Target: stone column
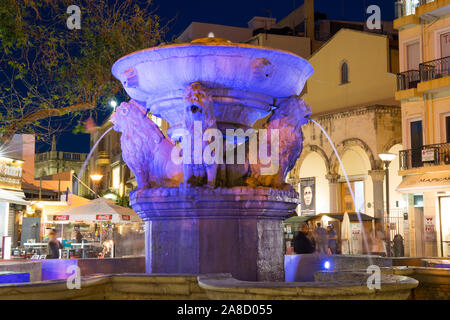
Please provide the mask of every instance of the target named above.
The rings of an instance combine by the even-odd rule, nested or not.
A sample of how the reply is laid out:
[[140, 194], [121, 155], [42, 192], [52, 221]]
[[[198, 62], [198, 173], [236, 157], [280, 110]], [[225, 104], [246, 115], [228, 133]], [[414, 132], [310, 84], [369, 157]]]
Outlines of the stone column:
[[370, 170], [369, 173], [372, 179], [373, 185], [374, 212], [374, 217], [380, 221], [384, 231], [385, 230], [384, 211], [384, 186], [383, 184], [385, 176], [385, 170]]
[[334, 173], [330, 173], [326, 175], [326, 179], [329, 181], [330, 200], [329, 198], [330, 204], [330, 213], [337, 213], [341, 211], [341, 189], [340, 182], [339, 184], [338, 180], [340, 177], [340, 175]]
[[254, 281], [284, 281], [284, 261], [282, 220], [295, 209], [299, 201], [297, 192], [264, 188], [243, 187], [211, 189], [198, 187], [187, 190], [176, 188], [156, 188], [139, 190], [130, 193], [132, 207], [146, 222], [145, 238], [146, 273], [178, 273], [191, 274], [230, 273], [239, 280]]

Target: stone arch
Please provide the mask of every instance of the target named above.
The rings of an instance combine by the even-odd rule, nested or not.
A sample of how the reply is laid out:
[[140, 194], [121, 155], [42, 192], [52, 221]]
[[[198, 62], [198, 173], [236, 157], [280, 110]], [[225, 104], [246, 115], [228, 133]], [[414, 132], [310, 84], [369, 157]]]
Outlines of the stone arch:
[[294, 179], [298, 177], [301, 166], [304, 160], [310, 153], [315, 152], [319, 154], [319, 155], [323, 160], [325, 164], [328, 173], [330, 170], [330, 161], [328, 157], [323, 149], [316, 145], [306, 144], [303, 148], [301, 155], [297, 160], [295, 165], [293, 169], [290, 173], [290, 177]]
[[[344, 140], [335, 146], [340, 157], [342, 157], [346, 150], [352, 147], [356, 146], [361, 148], [365, 152], [368, 157], [370, 164], [371, 170], [375, 170], [381, 168], [381, 161], [375, 159], [374, 154], [370, 148], [365, 142], [360, 139], [356, 138], [350, 138]], [[340, 164], [334, 152], [330, 155], [330, 173], [336, 174], [338, 173]]]
[[394, 137], [386, 144], [385, 145], [382, 149], [382, 153], [388, 153], [390, 149], [394, 146], [399, 144], [402, 145], [402, 138], [400, 137]]

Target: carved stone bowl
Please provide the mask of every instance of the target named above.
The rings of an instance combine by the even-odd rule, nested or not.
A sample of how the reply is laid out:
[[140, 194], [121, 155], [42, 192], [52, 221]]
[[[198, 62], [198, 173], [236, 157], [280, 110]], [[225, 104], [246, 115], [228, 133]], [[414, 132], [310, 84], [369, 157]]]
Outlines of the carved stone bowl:
[[217, 122], [232, 124], [227, 127], [250, 127], [257, 120], [268, 115], [276, 99], [285, 98], [301, 92], [308, 77], [312, 75], [313, 69], [308, 61], [292, 53], [253, 45], [232, 43], [223, 39], [205, 38], [190, 43], [159, 46], [132, 53], [118, 60], [112, 67], [112, 73], [119, 80], [131, 98], [145, 103], [151, 113], [168, 121], [171, 127], [176, 127], [182, 122], [183, 108], [182, 94], [189, 84], [199, 81], [204, 85], [211, 89]]

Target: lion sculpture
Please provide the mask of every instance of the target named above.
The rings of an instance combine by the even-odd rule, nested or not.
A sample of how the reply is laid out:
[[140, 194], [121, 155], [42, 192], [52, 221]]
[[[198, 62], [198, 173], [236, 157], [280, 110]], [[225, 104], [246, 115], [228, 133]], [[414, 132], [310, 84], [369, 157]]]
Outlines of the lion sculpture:
[[[203, 141], [203, 133], [209, 129], [217, 129], [216, 120], [214, 114], [214, 105], [212, 97], [208, 88], [204, 86], [199, 82], [195, 82], [186, 87], [183, 96], [185, 106], [183, 115], [184, 123], [184, 128], [186, 131], [186, 138], [191, 139], [189, 145], [191, 149], [190, 154], [191, 159], [188, 163], [183, 163], [184, 181], [185, 185], [196, 186], [201, 186], [206, 184], [210, 187], [216, 187], [216, 179], [219, 166], [215, 163], [205, 164], [203, 156], [203, 152], [205, 152], [205, 148], [210, 141]], [[195, 149], [196, 139], [201, 139], [201, 150]], [[194, 154], [197, 150], [198, 154]]]
[[[257, 164], [250, 163], [250, 175], [247, 179], [247, 184], [251, 186], [262, 186], [283, 189], [289, 189], [289, 185], [285, 183], [286, 176], [293, 168], [302, 151], [304, 138], [302, 130], [302, 126], [308, 122], [311, 114], [310, 108], [305, 104], [304, 100], [296, 96], [292, 96], [281, 101], [277, 109], [276, 108], [266, 124], [262, 128], [267, 130], [267, 135], [263, 135], [259, 131], [259, 139], [269, 138], [268, 145], [268, 153], [272, 153], [270, 140], [273, 133], [272, 129], [278, 129], [279, 136], [278, 153], [278, 157], [271, 155], [272, 160], [278, 161], [278, 165], [273, 163], [267, 164], [261, 164], [261, 159], [259, 159]], [[276, 173], [270, 174], [264, 172], [270, 172], [269, 168], [277, 168]]]
[[178, 187], [183, 180], [183, 172], [181, 164], [176, 164], [172, 159], [172, 154], [178, 154], [182, 151], [168, 139], [164, 135], [159, 128], [152, 120], [147, 117], [147, 109], [134, 100], [130, 100], [130, 102], [122, 102], [111, 117], [111, 121], [114, 125], [114, 130], [122, 133], [121, 138], [122, 156], [127, 165], [133, 172], [136, 178], [138, 189], [143, 189], [155, 187]]

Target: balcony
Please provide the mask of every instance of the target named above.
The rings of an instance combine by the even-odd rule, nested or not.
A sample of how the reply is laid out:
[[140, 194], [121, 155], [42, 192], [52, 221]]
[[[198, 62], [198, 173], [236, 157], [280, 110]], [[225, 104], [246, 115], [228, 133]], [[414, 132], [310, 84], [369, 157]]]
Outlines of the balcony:
[[407, 99], [415, 96], [418, 97], [422, 96], [422, 92], [437, 92], [443, 89], [445, 90], [450, 87], [450, 56], [422, 63], [419, 66], [419, 70], [410, 70], [397, 74], [397, 91], [395, 94], [396, 99], [399, 100]]
[[440, 89], [450, 87], [450, 56], [438, 59], [420, 64], [419, 67], [421, 82], [417, 87], [419, 92], [432, 91], [436, 92]]
[[110, 163], [110, 156], [108, 152], [106, 151], [99, 151], [98, 154], [98, 156], [96, 160], [97, 165], [101, 166], [105, 165], [109, 165]]
[[450, 143], [443, 143], [441, 144], [426, 145], [421, 148], [415, 149], [403, 150], [399, 152], [400, 170], [407, 170], [425, 167], [429, 167], [445, 165], [450, 165]]
[[417, 91], [417, 87], [420, 82], [420, 74], [419, 70], [409, 70], [404, 72], [397, 74], [397, 90], [395, 94], [395, 98], [399, 101], [410, 98], [415, 97], [419, 97], [422, 95]]
[[420, 64], [419, 68], [421, 81], [428, 81], [445, 77], [449, 76], [450, 64], [450, 56], [438, 59]]
[[397, 74], [397, 89], [398, 91], [403, 90], [409, 90], [407, 89], [417, 88], [417, 85], [420, 81], [420, 74], [419, 70], [410, 70]]
[[420, 0], [420, 6], [416, 8], [415, 14], [419, 17], [425, 19], [430, 19], [434, 20], [438, 18], [444, 17], [450, 13], [450, 0]]
[[399, 19], [399, 18], [411, 15], [414, 15], [415, 11], [416, 8], [421, 4], [419, 0], [399, 0], [394, 4], [395, 10], [395, 19]]

